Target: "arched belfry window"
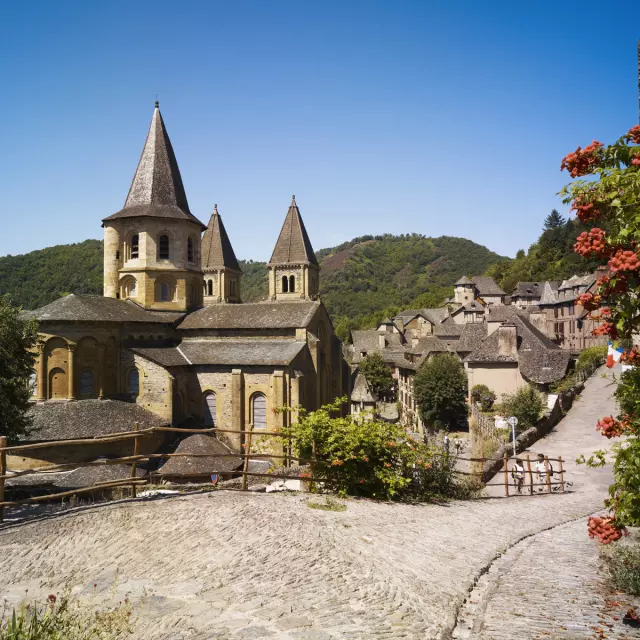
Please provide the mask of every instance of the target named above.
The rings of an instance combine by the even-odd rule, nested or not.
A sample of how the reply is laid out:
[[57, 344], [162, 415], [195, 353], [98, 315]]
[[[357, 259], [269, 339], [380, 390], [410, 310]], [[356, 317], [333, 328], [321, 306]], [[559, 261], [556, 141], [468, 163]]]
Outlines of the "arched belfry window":
[[158, 259], [170, 259], [170, 250], [169, 235], [164, 234], [159, 237], [158, 244]]
[[167, 282], [162, 282], [160, 285], [160, 300], [164, 302], [170, 301], [171, 300], [170, 291], [170, 286]]
[[187, 259], [189, 263], [193, 263], [195, 261], [194, 242], [193, 240], [190, 236], [187, 241]]
[[251, 416], [254, 429], [266, 429], [266, 396], [261, 393], [257, 393], [252, 396], [251, 405]]
[[290, 276], [289, 277], [289, 292], [294, 293], [295, 291], [295, 277], [296, 276], [292, 275]]
[[207, 294], [208, 296], [212, 296], [213, 294], [213, 280], [211, 279], [209, 279], [207, 283]]
[[282, 291], [283, 293], [287, 293], [289, 291], [288, 280], [287, 276], [282, 276]]
[[139, 234], [133, 234], [130, 239], [130, 259], [137, 259], [139, 256]]
[[205, 426], [210, 427], [216, 427], [217, 415], [217, 400], [215, 392], [207, 392], [204, 396], [204, 420]]
[[139, 394], [139, 372], [137, 368], [135, 368], [129, 371], [127, 379], [127, 392], [131, 397], [136, 398]]

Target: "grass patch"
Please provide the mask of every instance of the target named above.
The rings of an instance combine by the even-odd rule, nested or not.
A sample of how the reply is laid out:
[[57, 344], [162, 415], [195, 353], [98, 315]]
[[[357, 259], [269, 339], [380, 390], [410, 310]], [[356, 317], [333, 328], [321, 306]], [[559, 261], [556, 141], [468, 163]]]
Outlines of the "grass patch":
[[321, 510], [325, 511], [329, 511], [342, 512], [347, 510], [347, 506], [344, 504], [332, 498], [327, 497], [325, 502], [310, 502], [310, 501], [306, 503], [309, 508]]
[[604, 561], [607, 572], [612, 583], [616, 589], [630, 595], [640, 596], [640, 534], [636, 532], [627, 538], [601, 548], [601, 556]]
[[58, 596], [51, 594], [45, 603], [25, 603], [11, 610], [5, 609], [0, 614], [0, 640], [119, 640], [129, 637], [133, 630], [131, 624], [132, 607], [127, 600], [114, 607], [97, 611], [91, 607], [82, 604], [66, 595]]

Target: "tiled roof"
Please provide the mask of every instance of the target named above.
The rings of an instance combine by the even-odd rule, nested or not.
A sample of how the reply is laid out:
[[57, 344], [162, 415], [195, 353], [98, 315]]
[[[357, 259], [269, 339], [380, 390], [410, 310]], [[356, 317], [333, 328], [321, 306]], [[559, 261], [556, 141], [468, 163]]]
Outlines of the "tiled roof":
[[287, 366], [305, 347], [307, 342], [283, 340], [199, 340], [197, 341], [183, 341], [178, 347], [136, 348], [130, 349], [134, 352], [165, 367], [192, 365], [221, 365], [258, 366], [262, 365]]
[[516, 357], [499, 355], [499, 329], [483, 340], [478, 347], [464, 360], [471, 363], [492, 362], [518, 362], [520, 371], [525, 378], [533, 382], [543, 384], [559, 380], [563, 377], [566, 372], [570, 357], [570, 352], [561, 349], [546, 337], [525, 318], [519, 315], [514, 315], [510, 322], [516, 327], [518, 341]]
[[456, 338], [460, 336], [462, 332], [463, 324], [457, 324], [453, 319], [449, 317], [443, 322], [441, 322], [435, 325], [435, 335], [440, 337], [449, 336]]
[[447, 352], [450, 350], [447, 344], [435, 336], [427, 336], [419, 340], [416, 346], [411, 349], [412, 353], [417, 353], [423, 356], [429, 355], [430, 353], [443, 352]]
[[31, 441], [47, 441], [86, 438], [133, 430], [134, 425], [137, 421], [142, 429], [157, 426], [167, 425], [168, 421], [160, 418], [136, 404], [117, 400], [82, 400], [73, 402], [61, 402], [49, 401], [43, 404], [32, 405], [27, 413], [33, 420], [33, 426], [24, 440]]
[[[106, 482], [124, 479], [131, 477], [131, 465], [117, 464], [109, 465], [105, 464], [88, 467], [81, 467], [68, 471], [29, 474], [6, 480], [6, 487], [20, 487], [68, 489], [80, 488], [90, 486], [99, 482]], [[136, 477], [140, 478], [146, 475], [147, 471], [139, 466], [136, 470]]]
[[488, 276], [474, 276], [472, 280], [478, 291], [480, 297], [487, 295], [505, 295], [505, 292], [500, 288], [492, 277]]
[[202, 239], [201, 250], [202, 259], [201, 263], [202, 269], [220, 268], [225, 267], [239, 271], [241, 270], [223, 223], [217, 209], [217, 205], [214, 205], [214, 211], [211, 216], [209, 223]]
[[171, 218], [190, 221], [200, 225], [204, 231], [205, 227], [190, 211], [176, 158], [156, 101], [156, 103], [150, 127], [139, 163], [135, 174], [123, 209], [103, 220], [108, 221], [121, 218], [144, 216], [148, 217]]
[[318, 263], [295, 200], [295, 195], [293, 198], [269, 263], [270, 264], [309, 264], [318, 265]]
[[153, 323], [173, 324], [185, 315], [185, 313], [148, 311], [129, 300], [122, 300], [108, 297], [79, 294], [69, 294], [51, 303], [33, 311], [25, 311], [21, 315], [26, 318], [34, 318], [40, 322], [49, 321], [114, 322], [126, 322]]
[[[215, 472], [229, 472], [239, 468], [242, 463], [242, 459], [238, 457], [211, 457], [207, 456], [197, 457], [181, 457], [169, 458], [165, 464], [157, 471], [160, 476], [179, 476], [187, 474], [194, 474], [209, 475]], [[207, 434], [194, 434], [182, 439], [174, 453], [203, 454], [227, 454], [232, 453], [230, 449], [214, 436]]]
[[462, 276], [459, 280], [454, 283], [454, 286], [463, 285], [469, 285], [474, 284], [473, 281], [466, 276]]
[[459, 341], [454, 345], [456, 352], [470, 352], [476, 349], [482, 341], [487, 335], [486, 325], [483, 323], [468, 323], [463, 325]]
[[321, 304], [317, 301], [301, 301], [299, 302], [265, 302], [255, 303], [211, 305], [189, 314], [178, 327], [181, 330], [206, 329], [262, 329], [303, 328], [308, 326]]
[[361, 361], [361, 353], [364, 352], [368, 355], [372, 353], [380, 351], [378, 332], [373, 329], [369, 330], [351, 330], [351, 336], [353, 347], [353, 356], [352, 360], [354, 363]]

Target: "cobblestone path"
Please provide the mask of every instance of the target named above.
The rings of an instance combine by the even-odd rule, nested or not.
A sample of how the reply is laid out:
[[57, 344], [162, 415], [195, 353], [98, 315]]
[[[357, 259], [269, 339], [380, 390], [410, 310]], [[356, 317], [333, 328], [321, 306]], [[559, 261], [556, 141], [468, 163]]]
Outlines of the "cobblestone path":
[[[229, 492], [112, 504], [0, 529], [0, 593], [10, 603], [71, 587], [75, 592], [98, 603], [128, 595], [136, 605], [137, 631], [134, 637], [148, 640], [337, 639], [448, 638], [455, 625], [456, 615], [479, 575], [522, 539], [600, 509], [608, 480], [607, 471], [582, 469], [573, 492], [557, 495], [413, 506], [348, 500], [346, 512], [326, 512], [308, 508], [306, 495], [242, 494]], [[544, 444], [544, 451], [554, 455], [565, 446], [568, 459], [602, 444], [593, 427], [596, 416], [613, 411], [610, 388], [598, 377], [590, 379], [583, 399]], [[487, 602], [486, 619], [493, 620], [492, 602]]]

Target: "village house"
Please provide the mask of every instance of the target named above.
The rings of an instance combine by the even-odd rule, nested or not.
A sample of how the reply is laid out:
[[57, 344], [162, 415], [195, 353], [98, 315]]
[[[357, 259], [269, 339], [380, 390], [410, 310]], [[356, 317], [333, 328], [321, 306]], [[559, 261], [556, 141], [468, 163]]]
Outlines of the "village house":
[[[312, 410], [347, 393], [349, 372], [327, 311], [319, 299], [320, 269], [294, 196], [291, 202], [268, 264], [269, 276], [263, 303], [241, 303], [242, 272], [216, 205], [207, 227], [191, 213], [174, 153], [157, 102], [144, 148], [123, 208], [104, 218], [104, 296], [71, 294], [23, 316], [37, 319], [40, 336], [33, 390], [33, 432], [29, 438], [44, 441], [129, 431], [135, 426], [180, 425], [190, 420], [201, 426], [243, 430], [251, 426], [258, 432], [286, 425], [292, 414], [275, 410], [286, 405]], [[10, 458], [9, 467], [37, 466], [51, 462], [86, 459], [97, 455], [131, 454], [130, 442], [118, 447], [86, 450], [38, 449], [31, 458]], [[242, 434], [220, 434], [219, 440], [230, 452], [242, 451]], [[166, 445], [167, 439], [144, 440], [149, 451]], [[199, 443], [211, 450], [209, 439], [189, 441], [190, 450]], [[172, 462], [166, 473], [172, 477], [180, 465]]]

